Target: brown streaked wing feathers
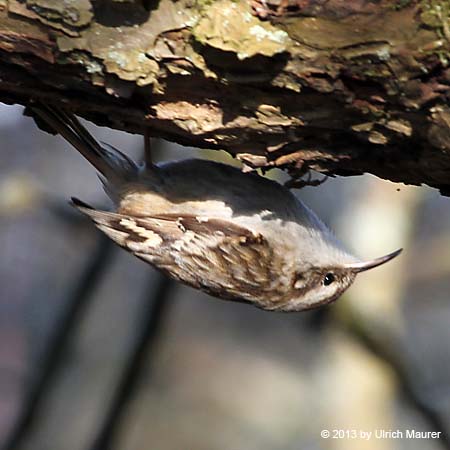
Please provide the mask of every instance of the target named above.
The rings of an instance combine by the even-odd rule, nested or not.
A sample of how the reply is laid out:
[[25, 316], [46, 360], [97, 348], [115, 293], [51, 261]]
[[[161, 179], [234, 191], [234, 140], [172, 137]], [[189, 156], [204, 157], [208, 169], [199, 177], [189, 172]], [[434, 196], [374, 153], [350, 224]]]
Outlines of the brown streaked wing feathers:
[[[96, 210], [73, 198], [74, 205], [82, 212], [90, 217], [102, 231], [124, 248], [183, 282], [223, 298], [250, 301], [255, 298], [263, 296], [274, 288], [271, 277], [273, 260], [273, 252], [264, 237], [227, 220], [216, 218], [198, 218], [194, 215], [164, 214], [148, 217], [140, 217]], [[170, 247], [176, 240], [184, 243], [176, 250]]]
[[187, 231], [191, 231], [197, 234], [211, 235], [216, 234], [226, 237], [230, 237], [237, 238], [242, 244], [263, 243], [263, 238], [260, 234], [256, 234], [244, 227], [233, 223], [227, 220], [216, 218], [200, 218], [194, 215], [172, 214], [162, 214], [144, 217], [97, 210], [84, 202], [76, 198], [72, 198], [72, 204], [83, 213], [88, 216], [98, 224], [106, 225], [122, 232], [130, 232], [120, 223], [123, 219], [128, 220], [133, 220], [139, 227], [146, 228], [159, 234], [164, 241], [170, 241], [174, 239], [179, 239]]

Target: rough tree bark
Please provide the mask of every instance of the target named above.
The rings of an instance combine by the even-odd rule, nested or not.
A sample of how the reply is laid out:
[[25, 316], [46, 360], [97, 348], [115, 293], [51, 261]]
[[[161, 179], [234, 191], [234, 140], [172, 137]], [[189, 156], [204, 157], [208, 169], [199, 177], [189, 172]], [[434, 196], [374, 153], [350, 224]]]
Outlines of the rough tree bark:
[[0, 102], [26, 104], [32, 99], [58, 103], [99, 124], [140, 133], [147, 128], [153, 135], [196, 147], [225, 149], [251, 166], [285, 168], [296, 178], [312, 168], [328, 174], [351, 175], [369, 172], [383, 178], [414, 184], [426, 183], [450, 195], [450, 123], [449, 92], [450, 2], [442, 0], [373, 0], [81, 0], [0, 0]]

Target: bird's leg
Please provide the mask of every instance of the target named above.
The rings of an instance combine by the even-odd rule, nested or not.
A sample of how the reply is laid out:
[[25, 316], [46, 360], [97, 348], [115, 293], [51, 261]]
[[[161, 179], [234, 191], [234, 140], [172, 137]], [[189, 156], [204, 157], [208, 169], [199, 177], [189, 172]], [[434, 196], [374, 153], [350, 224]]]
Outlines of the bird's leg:
[[144, 131], [144, 159], [146, 167], [149, 168], [153, 167], [154, 165], [152, 158], [151, 145], [151, 140], [148, 127], [146, 127]]
[[286, 188], [293, 189], [299, 189], [303, 188], [307, 186], [318, 186], [324, 183], [328, 178], [326, 174], [322, 179], [318, 179], [314, 180], [313, 181], [311, 171], [308, 171], [307, 176], [306, 174], [306, 179], [296, 178], [292, 178], [289, 180], [284, 184]]

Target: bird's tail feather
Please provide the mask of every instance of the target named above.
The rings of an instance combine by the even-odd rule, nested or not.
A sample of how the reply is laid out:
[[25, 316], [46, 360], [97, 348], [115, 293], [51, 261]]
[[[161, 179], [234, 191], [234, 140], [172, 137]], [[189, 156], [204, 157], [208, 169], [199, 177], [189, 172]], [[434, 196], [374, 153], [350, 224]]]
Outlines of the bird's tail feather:
[[110, 182], [129, 179], [137, 175], [138, 167], [128, 156], [108, 145], [108, 149], [98, 143], [95, 139], [73, 114], [54, 106], [48, 106], [41, 104], [31, 106], [32, 111], [43, 120], [72, 145]]

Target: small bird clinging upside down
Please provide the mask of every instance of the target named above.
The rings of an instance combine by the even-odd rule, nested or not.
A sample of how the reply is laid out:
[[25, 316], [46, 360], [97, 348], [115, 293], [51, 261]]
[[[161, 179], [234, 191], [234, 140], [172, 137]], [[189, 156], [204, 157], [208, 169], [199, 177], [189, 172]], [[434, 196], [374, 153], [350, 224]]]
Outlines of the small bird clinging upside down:
[[32, 106], [34, 113], [72, 144], [100, 173], [105, 190], [115, 205], [114, 212], [97, 210], [74, 198], [73, 205], [91, 219], [99, 229], [122, 247], [175, 279], [220, 298], [250, 303], [262, 309], [282, 311], [298, 311], [311, 309], [334, 301], [351, 285], [358, 273], [383, 264], [398, 255], [401, 250], [367, 262], [362, 262], [347, 252], [315, 214], [286, 188], [275, 182], [221, 163], [196, 159], [179, 161], [156, 165], [150, 163], [140, 166], [118, 150], [98, 143], [72, 114], [54, 107]]

